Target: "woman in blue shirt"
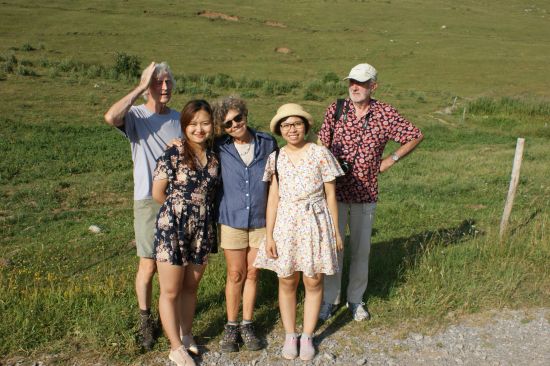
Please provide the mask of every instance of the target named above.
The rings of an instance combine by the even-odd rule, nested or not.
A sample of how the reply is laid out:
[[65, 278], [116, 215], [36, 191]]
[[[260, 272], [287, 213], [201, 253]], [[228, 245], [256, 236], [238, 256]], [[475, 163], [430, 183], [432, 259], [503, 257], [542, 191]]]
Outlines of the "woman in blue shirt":
[[[253, 266], [260, 242], [265, 237], [267, 194], [268, 186], [262, 179], [268, 156], [277, 148], [276, 140], [269, 134], [257, 131], [247, 126], [248, 110], [244, 101], [236, 97], [229, 97], [218, 102], [214, 109], [214, 122], [219, 136], [215, 142], [215, 149], [219, 156], [221, 164], [222, 190], [220, 189], [218, 220], [220, 239], [220, 245], [224, 250], [227, 268], [226, 293], [227, 322], [220, 345], [223, 352], [237, 352], [242, 340], [248, 350], [257, 350], [262, 347], [260, 339], [256, 336], [253, 325], [253, 313], [256, 296], [258, 269]], [[238, 317], [241, 298], [243, 319], [239, 324]]]

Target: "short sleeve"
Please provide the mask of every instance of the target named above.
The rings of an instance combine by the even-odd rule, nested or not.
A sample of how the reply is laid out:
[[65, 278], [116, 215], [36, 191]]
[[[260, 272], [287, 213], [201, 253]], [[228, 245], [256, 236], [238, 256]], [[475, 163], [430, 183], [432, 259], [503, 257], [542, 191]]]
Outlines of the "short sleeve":
[[276, 150], [269, 155], [268, 160], [266, 164], [262, 181], [266, 182], [270, 182], [275, 172], [275, 158]]
[[168, 178], [168, 172], [169, 156], [166, 152], [157, 160], [157, 164], [153, 174], [153, 179], [154, 181], [161, 180], [167, 180]]
[[393, 108], [391, 108], [390, 115], [393, 122], [391, 125], [390, 136], [392, 140], [402, 145], [419, 138], [422, 137], [422, 132], [415, 126], [409, 121], [403, 117]]
[[344, 174], [343, 170], [341, 169], [340, 165], [337, 160], [331, 152], [325, 147], [319, 146], [321, 158], [320, 161], [320, 166], [322, 178], [323, 182], [329, 182], [335, 180], [339, 176], [343, 176]]

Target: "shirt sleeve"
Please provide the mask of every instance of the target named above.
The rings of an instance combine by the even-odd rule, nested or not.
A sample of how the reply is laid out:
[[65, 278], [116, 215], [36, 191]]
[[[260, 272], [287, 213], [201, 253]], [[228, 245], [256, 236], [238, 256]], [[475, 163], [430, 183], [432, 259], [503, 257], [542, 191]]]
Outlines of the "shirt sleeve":
[[153, 179], [154, 181], [161, 180], [167, 180], [168, 178], [169, 161], [170, 161], [169, 155], [168, 155], [166, 151], [157, 161], [157, 164], [153, 174]]
[[132, 106], [124, 116], [123, 121], [123, 125], [116, 128], [131, 142], [135, 142], [137, 140], [136, 136], [137, 136], [135, 129], [135, 125], [136, 113], [134, 109], [136, 106]]
[[332, 131], [334, 130], [334, 125], [335, 121], [333, 121], [336, 108], [336, 104], [334, 101], [327, 109], [325, 113], [324, 119], [320, 131], [319, 129], [318, 137], [321, 142], [324, 146], [330, 147]]
[[396, 110], [392, 108], [390, 114], [391, 112], [391, 119], [394, 121], [391, 123], [390, 134], [390, 139], [402, 145], [414, 140], [423, 136], [421, 131], [409, 121], [400, 115]]
[[321, 155], [320, 164], [322, 178], [323, 182], [328, 182], [332, 181], [336, 179], [336, 177], [344, 175], [344, 173], [339, 164], [337, 160], [331, 152], [325, 147], [320, 147], [321, 151]]
[[275, 172], [275, 156], [276, 152], [274, 151], [269, 155], [268, 160], [266, 164], [262, 181], [266, 182], [270, 182]]

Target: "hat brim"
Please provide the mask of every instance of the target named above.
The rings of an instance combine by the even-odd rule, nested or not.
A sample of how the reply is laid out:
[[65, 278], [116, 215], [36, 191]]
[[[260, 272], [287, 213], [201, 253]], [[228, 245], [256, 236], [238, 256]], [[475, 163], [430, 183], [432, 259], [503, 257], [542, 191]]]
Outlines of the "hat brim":
[[303, 109], [293, 108], [287, 108], [289, 109], [279, 110], [277, 113], [272, 119], [270, 123], [270, 129], [272, 133], [276, 133], [275, 129], [277, 125], [281, 120], [291, 116], [295, 116], [302, 117], [306, 119], [310, 127], [314, 126], [313, 125], [313, 119], [311, 115]]

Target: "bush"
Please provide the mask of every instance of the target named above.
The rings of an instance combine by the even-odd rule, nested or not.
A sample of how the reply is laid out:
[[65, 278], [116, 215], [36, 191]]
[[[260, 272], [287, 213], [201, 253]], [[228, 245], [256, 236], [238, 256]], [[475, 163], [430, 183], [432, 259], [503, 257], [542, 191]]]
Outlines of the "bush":
[[15, 55], [12, 54], [6, 57], [2, 70], [6, 73], [13, 73], [15, 69], [18, 64], [17, 57], [16, 59]]
[[129, 55], [123, 52], [117, 52], [115, 57], [115, 61], [114, 70], [117, 74], [115, 75], [124, 76], [129, 79], [139, 78], [141, 74], [141, 65], [139, 60], [137, 56], [133, 55]]
[[36, 50], [31, 44], [27, 43], [25, 43], [21, 48], [22, 51], [26, 51], [27, 52]]

